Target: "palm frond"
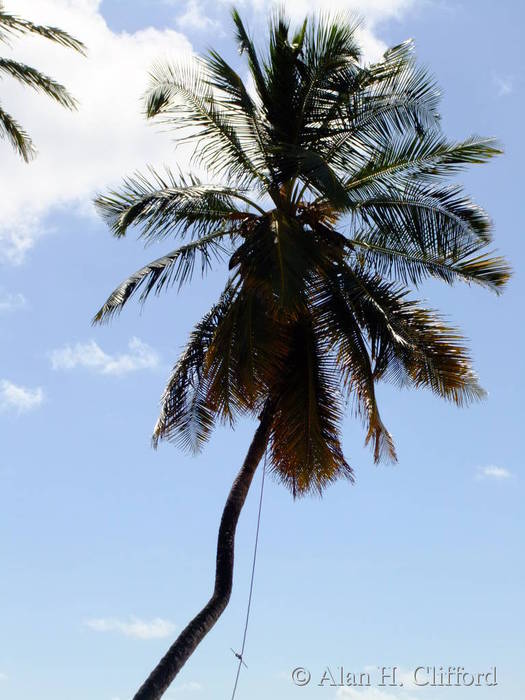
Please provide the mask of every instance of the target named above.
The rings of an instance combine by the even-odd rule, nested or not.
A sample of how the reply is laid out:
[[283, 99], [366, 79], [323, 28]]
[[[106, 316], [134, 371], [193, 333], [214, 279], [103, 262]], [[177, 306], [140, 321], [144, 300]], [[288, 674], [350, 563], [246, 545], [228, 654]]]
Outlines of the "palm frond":
[[269, 139], [272, 146], [276, 147], [283, 143], [296, 144], [296, 123], [297, 115], [300, 109], [300, 100], [301, 80], [298, 68], [298, 57], [303, 47], [305, 32], [303, 28], [299, 36], [292, 41], [289, 35], [290, 24], [283, 11], [279, 9], [271, 17], [269, 29], [268, 54], [264, 64], [264, 73], [266, 89], [266, 97], [263, 103], [263, 109], [269, 125]]
[[341, 416], [341, 407], [338, 398], [338, 372], [328, 356], [323, 355], [319, 342], [309, 324], [299, 322], [293, 329], [287, 361], [287, 372], [276, 389], [277, 402], [272, 427], [270, 451], [270, 465], [278, 480], [288, 487], [296, 497], [312, 492], [321, 493], [327, 484], [341, 477], [345, 477], [353, 481], [353, 471], [344, 458], [339, 439], [339, 428]]
[[155, 445], [160, 438], [180, 441], [183, 446], [195, 450], [207, 438], [216, 418], [233, 423], [240, 412], [259, 413], [277, 378], [283, 375], [287, 347], [285, 330], [268, 315], [253, 290], [247, 290], [231, 278], [219, 301], [196, 327], [192, 333], [187, 347], [176, 366], [163, 396], [161, 414], [154, 433]]
[[407, 299], [407, 290], [395, 284], [385, 282], [366, 274], [359, 269], [346, 267], [340, 277], [340, 288], [351, 300], [360, 323], [366, 331], [369, 340], [376, 378], [387, 378], [403, 386], [428, 387], [437, 395], [459, 405], [465, 405], [483, 398], [485, 394], [472, 368], [471, 358], [460, 333], [446, 324], [436, 312], [421, 307], [417, 301]]
[[338, 174], [324, 157], [314, 150], [310, 150], [291, 144], [273, 147], [272, 153], [279, 162], [278, 168], [274, 163], [274, 168], [278, 171], [280, 179], [284, 181], [291, 176], [296, 177], [304, 184], [302, 194], [308, 189], [316, 197], [320, 197], [335, 208], [343, 208], [348, 201], [347, 192]]
[[206, 355], [213, 341], [217, 328], [229, 312], [231, 304], [235, 297], [235, 290], [229, 283], [218, 301], [196, 326], [192, 332], [187, 345], [174, 368], [162, 397], [160, 414], [153, 433], [152, 443], [156, 448], [160, 439], [175, 441], [182, 447], [196, 452], [208, 438], [215, 422], [214, 413], [207, 401], [206, 392], [206, 380], [204, 371]]
[[[378, 183], [385, 187], [398, 187], [410, 179], [424, 180], [431, 177], [443, 177], [455, 174], [469, 165], [483, 163], [502, 153], [495, 140], [474, 136], [462, 142], [454, 143], [447, 140], [438, 132], [429, 132], [422, 136], [417, 134], [409, 134], [397, 139], [388, 139], [385, 144], [377, 143], [371, 158], [356, 171], [348, 173], [344, 179], [344, 185], [349, 192]], [[334, 160], [338, 169], [343, 172], [353, 167], [355, 160], [354, 154], [348, 162], [344, 154], [334, 154]]]
[[[0, 57], [0, 76], [5, 75], [9, 76], [26, 86], [41, 92], [57, 102], [63, 107], [70, 109], [76, 109], [77, 105], [76, 101], [64, 86], [36, 69], [18, 61]], [[64, 31], [54, 27], [38, 25], [12, 14], [6, 12], [2, 3], [0, 3], [0, 42], [9, 43], [11, 38], [27, 34], [35, 34], [66, 47], [85, 54], [85, 45]], [[29, 136], [13, 117], [0, 107], [0, 138], [7, 138], [15, 150], [27, 162], [35, 156], [36, 152]]]
[[216, 99], [221, 108], [226, 111], [230, 123], [234, 126], [240, 142], [251, 161], [262, 171], [271, 170], [267, 149], [267, 125], [262, 113], [250, 95], [242, 79], [238, 74], [223, 58], [218, 52], [210, 50], [208, 54], [201, 59], [202, 64], [211, 88], [218, 93]]
[[28, 162], [35, 157], [36, 151], [31, 139], [27, 133], [14, 118], [10, 115], [0, 106], [0, 138], [6, 138], [23, 159]]
[[250, 159], [245, 151], [234, 124], [227, 113], [218, 103], [208, 82], [206, 74], [195, 61], [176, 64], [162, 64], [154, 66], [150, 73], [150, 84], [145, 97], [146, 114], [150, 118], [156, 117], [173, 128], [183, 131], [177, 141], [181, 143], [187, 142], [195, 145], [194, 156], [195, 162], [204, 165], [212, 173], [226, 175], [227, 179], [234, 182], [239, 186], [265, 183], [264, 173]]
[[77, 108], [77, 103], [64, 86], [32, 67], [22, 63], [0, 57], [0, 74], [4, 73], [15, 79], [21, 83], [43, 93], [57, 102], [62, 106], [72, 110]]
[[251, 75], [260, 99], [263, 103], [267, 102], [268, 97], [266, 84], [263, 71], [253, 42], [249, 35], [237, 10], [232, 7], [232, 17], [236, 30], [235, 36], [240, 54], [246, 53], [248, 57], [248, 63]]
[[459, 406], [467, 405], [485, 398], [486, 392], [480, 385], [477, 376], [473, 370], [471, 357], [466, 347], [464, 338], [458, 330], [447, 325], [437, 313], [431, 310], [416, 307], [415, 303], [407, 303], [404, 309], [406, 327], [414, 341], [409, 351], [401, 352], [401, 357], [414, 388], [427, 387], [440, 398], [444, 398]]
[[[438, 111], [440, 91], [433, 76], [424, 68], [418, 65], [415, 59], [414, 43], [411, 39], [387, 50], [381, 61], [366, 68], [360, 86], [359, 93], [356, 93], [357, 104], [350, 104], [350, 110], [361, 118], [367, 109], [370, 113], [368, 123], [378, 116], [377, 108], [390, 116], [389, 126], [396, 131], [405, 128], [414, 128], [421, 130], [439, 125], [440, 116]], [[378, 123], [382, 128], [388, 124], [380, 119]], [[393, 111], [387, 111], [387, 107], [395, 107]], [[357, 105], [362, 108], [356, 110]]]
[[396, 190], [380, 186], [376, 184], [366, 192], [362, 190], [349, 191], [349, 208], [363, 223], [363, 227], [378, 232], [377, 243], [388, 245], [392, 247], [415, 246], [425, 255], [458, 260], [463, 256], [465, 250], [470, 251], [475, 246], [485, 245], [491, 241], [491, 222], [484, 210], [470, 200], [458, 185], [436, 186], [413, 181]]
[[226, 253], [228, 249], [220, 242], [230, 234], [226, 231], [217, 231], [180, 247], [170, 253], [155, 260], [142, 268], [129, 277], [114, 290], [93, 319], [93, 323], [102, 323], [110, 320], [119, 313], [130, 298], [141, 290], [139, 300], [143, 304], [153, 290], [157, 296], [163, 290], [178, 282], [179, 288], [185, 283], [191, 280], [194, 272], [198, 254], [200, 254], [200, 266], [202, 274], [213, 265], [214, 260], [221, 260]]
[[397, 248], [374, 242], [381, 239], [382, 235], [375, 231], [364, 231], [348, 240], [348, 244], [364, 267], [371, 270], [377, 275], [399, 280], [405, 284], [413, 284], [418, 287], [426, 278], [435, 277], [451, 285], [456, 281], [479, 284], [499, 294], [509, 280], [511, 271], [507, 262], [504, 258], [490, 254], [474, 255], [478, 250], [484, 248], [484, 244], [474, 246], [457, 259], [422, 254], [417, 246], [405, 245]]
[[302, 53], [299, 58], [299, 70], [301, 74], [300, 109], [295, 117], [297, 134], [296, 140], [306, 148], [312, 146], [312, 137], [315, 142], [324, 131], [323, 123], [335, 104], [342, 104], [341, 97], [348, 98], [349, 86], [355, 84], [356, 77], [360, 71], [359, 61], [361, 57], [361, 51], [356, 39], [356, 31], [360, 23], [345, 15], [321, 15], [309, 21]]
[[437, 109], [440, 94], [434, 79], [427, 72], [416, 65], [413, 55], [413, 43], [408, 41], [386, 52], [383, 60], [376, 64], [364, 68], [356, 74], [348, 73], [334, 96], [332, 105], [328, 106], [319, 129], [313, 139], [317, 147], [330, 162], [336, 154], [344, 154], [348, 160], [355, 151], [373, 152], [378, 143], [412, 132], [419, 134], [438, 129], [440, 123]]
[[101, 214], [117, 237], [125, 236], [130, 226], [140, 226], [142, 237], [147, 240], [160, 239], [176, 234], [186, 235], [190, 230], [193, 236], [206, 236], [219, 225], [242, 223], [252, 217], [251, 213], [237, 207], [234, 201], [262, 211], [242, 190], [219, 185], [202, 184], [196, 177], [185, 178], [181, 176], [177, 179], [168, 169], [164, 175], [151, 168], [148, 175], [138, 173], [124, 181], [121, 189], [96, 197], [95, 204]]
[[39, 25], [28, 20], [5, 12], [3, 6], [0, 6], [0, 40], [6, 40], [11, 35], [35, 34], [58, 44], [64, 47], [72, 49], [84, 55], [87, 53], [86, 47], [83, 43], [66, 32], [56, 27]]
[[342, 289], [339, 281], [333, 272], [323, 279], [318, 280], [311, 302], [316, 327], [328, 353], [334, 353], [341, 381], [349, 398], [354, 400], [356, 413], [362, 420], [367, 430], [365, 444], [372, 443], [375, 463], [385, 460], [392, 461], [397, 460], [393, 439], [381, 418], [375, 392], [375, 378], [366, 338], [359, 324], [359, 316], [356, 312], [354, 297], [364, 293], [359, 289], [354, 290], [354, 294]]

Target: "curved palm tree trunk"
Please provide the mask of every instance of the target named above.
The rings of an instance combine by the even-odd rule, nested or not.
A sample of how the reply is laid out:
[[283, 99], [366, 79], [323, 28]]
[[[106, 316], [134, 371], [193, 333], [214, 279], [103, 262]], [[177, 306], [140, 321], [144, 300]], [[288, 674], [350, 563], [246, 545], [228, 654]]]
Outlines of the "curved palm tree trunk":
[[232, 589], [235, 532], [240, 513], [245, 502], [256, 469], [264, 453], [269, 438], [272, 414], [272, 407], [268, 401], [261, 415], [259, 424], [243, 464], [232, 486], [223, 511], [218, 534], [215, 583], [213, 595], [203, 609], [188, 624], [135, 695], [133, 700], [159, 700], [198, 645], [215, 624], [225, 609], [229, 601]]

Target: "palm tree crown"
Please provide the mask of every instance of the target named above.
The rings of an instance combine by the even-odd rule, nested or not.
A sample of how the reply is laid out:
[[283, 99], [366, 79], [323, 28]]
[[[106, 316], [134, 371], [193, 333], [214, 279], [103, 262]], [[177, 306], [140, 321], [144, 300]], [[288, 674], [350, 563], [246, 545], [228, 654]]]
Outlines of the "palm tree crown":
[[411, 41], [389, 49], [378, 63], [363, 65], [354, 25], [339, 17], [307, 20], [294, 34], [282, 12], [272, 18], [267, 53], [260, 55], [237, 13], [233, 12], [238, 48], [247, 58], [252, 86], [246, 85], [236, 71], [214, 50], [190, 64], [155, 66], [146, 100], [147, 114], [169, 124], [179, 140], [194, 143], [194, 160], [213, 184], [199, 178], [152, 171], [127, 179], [119, 190], [98, 198], [97, 204], [116, 236], [124, 236], [131, 225], [138, 226], [145, 242], [178, 236], [182, 245], [128, 277], [110, 296], [95, 318], [98, 323], [112, 318], [134, 294], [144, 301], [151, 293], [188, 282], [196, 267], [204, 271], [217, 261], [227, 260], [229, 273], [221, 298], [196, 326], [168, 382], [153, 440], [172, 439], [193, 450], [206, 440], [216, 420], [233, 421], [238, 414], [270, 411], [269, 460], [275, 475], [297, 495], [317, 490], [341, 476], [354, 478], [340, 446], [340, 420], [347, 399], [363, 422], [376, 459], [395, 459], [394, 443], [380, 416], [374, 385], [379, 380], [429, 389], [461, 406], [482, 396], [461, 335], [408, 295], [428, 277], [479, 284], [499, 293], [510, 273], [504, 260], [485, 251], [492, 238], [487, 214], [446, 178], [467, 165], [484, 162], [501, 152], [492, 139], [474, 137], [453, 143], [442, 134], [438, 110], [439, 92], [433, 79], [416, 64]]
[[[75, 109], [77, 104], [66, 88], [38, 70], [32, 67], [14, 60], [0, 57], [0, 78], [4, 75], [10, 76], [21, 83], [45, 94], [67, 109]], [[66, 47], [85, 54], [85, 47], [82, 43], [65, 32], [55, 27], [37, 25], [28, 20], [19, 17], [6, 12], [2, 0], [0, 0], [0, 43], [9, 43], [10, 39], [27, 34], [35, 34]], [[0, 138], [6, 138], [26, 162], [32, 159], [35, 154], [35, 149], [30, 137], [20, 124], [9, 114], [5, 111], [0, 102]]]

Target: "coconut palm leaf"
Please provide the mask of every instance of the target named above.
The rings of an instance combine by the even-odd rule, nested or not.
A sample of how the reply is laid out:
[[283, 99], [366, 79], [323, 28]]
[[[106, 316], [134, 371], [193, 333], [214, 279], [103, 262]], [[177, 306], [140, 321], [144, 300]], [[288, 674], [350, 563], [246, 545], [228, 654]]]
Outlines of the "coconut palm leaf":
[[263, 174], [259, 172], [256, 162], [252, 162], [245, 151], [235, 126], [214, 95], [201, 67], [195, 64], [182, 63], [177, 65], [165, 64], [155, 65], [150, 74], [150, 83], [146, 103], [146, 112], [149, 117], [159, 117], [172, 128], [185, 131], [185, 136], [178, 141], [195, 144], [194, 159], [196, 164], [204, 166], [213, 174], [221, 173], [241, 187], [253, 185], [264, 180]]
[[[378, 183], [388, 187], [396, 187], [416, 177], [420, 180], [443, 177], [454, 175], [471, 164], [481, 164], [502, 153], [495, 140], [477, 137], [472, 137], [462, 142], [454, 143], [445, 139], [441, 133], [428, 132], [423, 136], [410, 134], [399, 139], [387, 141], [374, 150], [369, 160], [358, 169], [348, 174], [345, 185], [349, 191], [359, 190], [371, 184]], [[336, 153], [333, 159], [343, 171], [352, 169], [355, 159], [346, 162], [344, 154]]]
[[210, 50], [208, 54], [201, 59], [203, 68], [207, 72], [209, 85], [215, 92], [217, 102], [227, 115], [230, 123], [234, 126], [244, 150], [254, 164], [262, 171], [266, 171], [271, 168], [268, 151], [267, 134], [265, 130], [265, 123], [261, 116], [259, 108], [249, 93], [242, 79], [238, 74], [223, 58], [218, 52]]
[[2, 1], [0, 4], [0, 41], [4, 41], [8, 40], [10, 36], [29, 34], [34, 34], [56, 43], [64, 47], [73, 49], [79, 53], [86, 54], [86, 48], [83, 43], [66, 32], [56, 27], [39, 25], [28, 20], [9, 13], [5, 11], [5, 6]]
[[354, 75], [348, 75], [332, 96], [333, 104], [326, 111], [320, 129], [314, 132], [314, 142], [317, 149], [321, 151], [327, 160], [331, 160], [336, 153], [346, 153], [346, 157], [360, 150], [373, 152], [380, 142], [415, 132], [418, 136], [440, 128], [438, 111], [439, 91], [433, 78], [427, 71], [417, 66], [414, 59], [412, 42], [408, 41], [386, 52], [382, 61], [359, 71]]
[[353, 481], [353, 471], [344, 458], [339, 437], [342, 412], [341, 403], [338, 399], [339, 372], [331, 358], [323, 354], [321, 344], [313, 328], [307, 323], [298, 323], [294, 328], [290, 340], [290, 348], [286, 363], [287, 371], [275, 388], [278, 398], [273, 420], [270, 445], [271, 457], [270, 464], [279, 481], [287, 486], [296, 497], [312, 491], [322, 492], [328, 484], [343, 476]]
[[93, 319], [94, 323], [106, 322], [119, 313], [130, 298], [140, 290], [139, 302], [144, 303], [153, 290], [157, 296], [165, 288], [177, 283], [179, 288], [192, 278], [197, 260], [197, 255], [200, 254], [200, 268], [203, 275], [215, 260], [221, 260], [228, 250], [221, 242], [231, 233], [227, 231], [218, 231], [195, 240], [151, 262], [136, 272], [119, 285], [111, 294]]
[[30, 66], [10, 59], [5, 59], [0, 57], [0, 74], [4, 73], [25, 85], [43, 93], [57, 102], [62, 106], [71, 109], [76, 109], [77, 103], [64, 86]]
[[26, 162], [30, 160], [34, 157], [36, 152], [32, 140], [24, 129], [17, 123], [13, 117], [3, 110], [0, 105], [0, 138], [7, 138], [13, 147]]
[[[21, 62], [6, 58], [0, 57], [0, 78], [4, 75], [11, 77], [24, 85], [44, 94], [52, 99], [65, 108], [72, 110], [77, 109], [77, 102], [64, 86], [38, 70]], [[66, 32], [55, 27], [38, 25], [5, 11], [4, 4], [0, 1], [0, 43], [9, 43], [13, 39], [28, 34], [36, 35], [85, 55], [86, 51], [84, 44], [70, 35]], [[29, 135], [11, 116], [0, 107], [0, 138], [7, 138], [17, 153], [27, 162], [35, 156], [36, 152]]]
[[424, 254], [414, 246], [408, 245], [396, 248], [386, 246], [373, 241], [382, 239], [381, 233], [368, 231], [361, 236], [355, 236], [348, 240], [348, 244], [355, 252], [357, 257], [366, 268], [381, 276], [397, 279], [404, 283], [418, 286], [428, 277], [435, 277], [449, 284], [459, 281], [478, 284], [498, 293], [502, 292], [510, 276], [510, 268], [505, 259], [491, 254], [475, 255], [476, 251], [485, 247], [474, 245], [469, 252], [464, 251], [464, 255], [459, 261]]
[[211, 346], [217, 327], [228, 313], [236, 291], [228, 284], [220, 299], [195, 327], [191, 334], [187, 345], [172, 372], [161, 401], [162, 409], [153, 433], [153, 442], [156, 447], [160, 438], [175, 440], [185, 448], [196, 451], [208, 437], [215, 422], [214, 413], [207, 407], [205, 399], [206, 394], [205, 390], [204, 367], [206, 354]]
[[379, 231], [383, 241], [391, 243], [396, 248], [402, 241], [418, 247], [423, 254], [441, 256], [453, 259], [460, 257], [464, 251], [470, 252], [473, 246], [486, 245], [492, 241], [491, 222], [484, 210], [469, 199], [458, 186], [429, 186], [424, 183], [410, 183], [398, 191], [376, 190], [375, 196], [369, 196], [352, 194], [348, 209], [357, 214], [363, 226], [370, 230]]
[[395, 449], [392, 437], [381, 419], [375, 393], [375, 378], [368, 346], [367, 330], [360, 325], [354, 304], [343, 294], [338, 276], [330, 271], [318, 281], [315, 291], [312, 295], [312, 311], [320, 337], [324, 338], [324, 351], [333, 355], [341, 383], [348, 398], [354, 401], [355, 413], [360, 417], [366, 428], [365, 444], [373, 442], [375, 463], [385, 459], [396, 461]]
[[130, 226], [139, 226], [146, 241], [159, 240], [171, 235], [179, 235], [183, 237], [189, 232], [194, 236], [206, 236], [219, 225], [231, 224], [232, 228], [253, 218], [253, 214], [236, 206], [234, 202], [253, 208], [260, 212], [264, 211], [248, 197], [248, 192], [220, 185], [204, 185], [195, 177], [176, 177], [167, 169], [164, 175], [150, 168], [148, 175], [139, 173], [125, 180], [121, 189], [97, 197], [95, 204], [100, 213], [107, 222], [116, 237], [124, 236]]
[[193, 451], [198, 450], [208, 438], [215, 419], [232, 422], [240, 412], [248, 410], [261, 410], [260, 393], [275, 384], [277, 378], [283, 374], [288, 348], [286, 341], [288, 329], [261, 311], [261, 303], [256, 293], [247, 289], [231, 278], [218, 302], [196, 327], [171, 376], [161, 401], [161, 414], [154, 432], [154, 445], [161, 439], [172, 440]]
[[346, 267], [340, 277], [340, 284], [343, 295], [351, 302], [355, 313], [365, 327], [376, 366], [374, 370], [375, 377], [392, 379], [403, 386], [428, 387], [436, 394], [459, 405], [464, 405], [482, 398], [484, 394], [472, 369], [471, 360], [463, 338], [457, 330], [446, 325], [435, 312], [421, 307], [416, 300], [407, 299], [407, 290], [395, 284], [382, 281], [367, 275], [360, 270]]

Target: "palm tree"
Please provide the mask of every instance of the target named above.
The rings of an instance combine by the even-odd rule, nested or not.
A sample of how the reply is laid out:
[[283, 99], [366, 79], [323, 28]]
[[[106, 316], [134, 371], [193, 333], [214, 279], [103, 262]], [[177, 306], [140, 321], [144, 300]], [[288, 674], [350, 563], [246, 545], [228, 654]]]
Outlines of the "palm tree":
[[204, 444], [216, 421], [232, 423], [243, 413], [259, 418], [257, 430], [225, 505], [218, 536], [215, 587], [208, 604], [186, 627], [135, 696], [135, 700], [159, 699], [205, 635], [209, 632], [229, 602], [232, 585], [235, 528], [254, 473], [266, 449], [271, 472], [296, 496], [321, 491], [341, 476], [353, 482], [353, 472], [341, 449], [340, 426], [344, 403], [350, 399], [355, 413], [362, 421], [376, 461], [396, 458], [393, 441], [381, 418], [375, 392], [376, 381], [385, 380], [401, 386], [425, 387], [460, 406], [483, 397], [461, 335], [408, 295], [427, 278], [475, 283], [499, 293], [510, 273], [504, 260], [484, 252], [491, 239], [489, 218], [456, 186], [443, 181], [469, 163], [483, 163], [500, 152], [493, 140], [475, 137], [453, 143], [442, 134], [437, 110], [439, 94], [433, 79], [415, 63], [410, 41], [388, 50], [380, 62], [363, 67], [353, 24], [343, 18], [309, 19], [294, 34], [282, 12], [271, 19], [268, 51], [261, 57], [237, 12], [232, 11], [238, 48], [247, 58], [253, 88], [214, 50], [192, 64], [155, 66], [146, 98], [146, 113], [174, 128], [177, 140], [194, 143], [194, 162], [208, 174], [210, 181], [154, 170], [128, 178], [120, 189], [98, 198], [96, 204], [117, 238], [136, 225], [145, 243], [181, 238], [179, 247], [138, 270], [114, 290], [93, 320], [107, 322], [135, 295], [143, 302], [153, 293], [189, 282], [196, 268], [204, 272], [214, 263], [226, 260], [228, 272], [222, 296], [195, 328], [167, 383], [152, 441], [171, 440], [192, 451]]
[[[35, 68], [11, 59], [0, 57], [0, 76], [7, 75], [25, 85], [43, 93], [57, 102], [64, 107], [71, 110], [76, 109], [77, 104], [66, 88]], [[0, 43], [9, 43], [11, 38], [29, 34], [35, 34], [66, 47], [85, 54], [85, 45], [62, 30], [54, 27], [37, 25], [28, 20], [19, 17], [6, 12], [2, 0], [0, 0]], [[4, 110], [0, 102], [0, 138], [6, 138], [23, 159], [27, 162], [33, 158], [36, 152], [30, 137], [20, 124], [8, 113]]]

